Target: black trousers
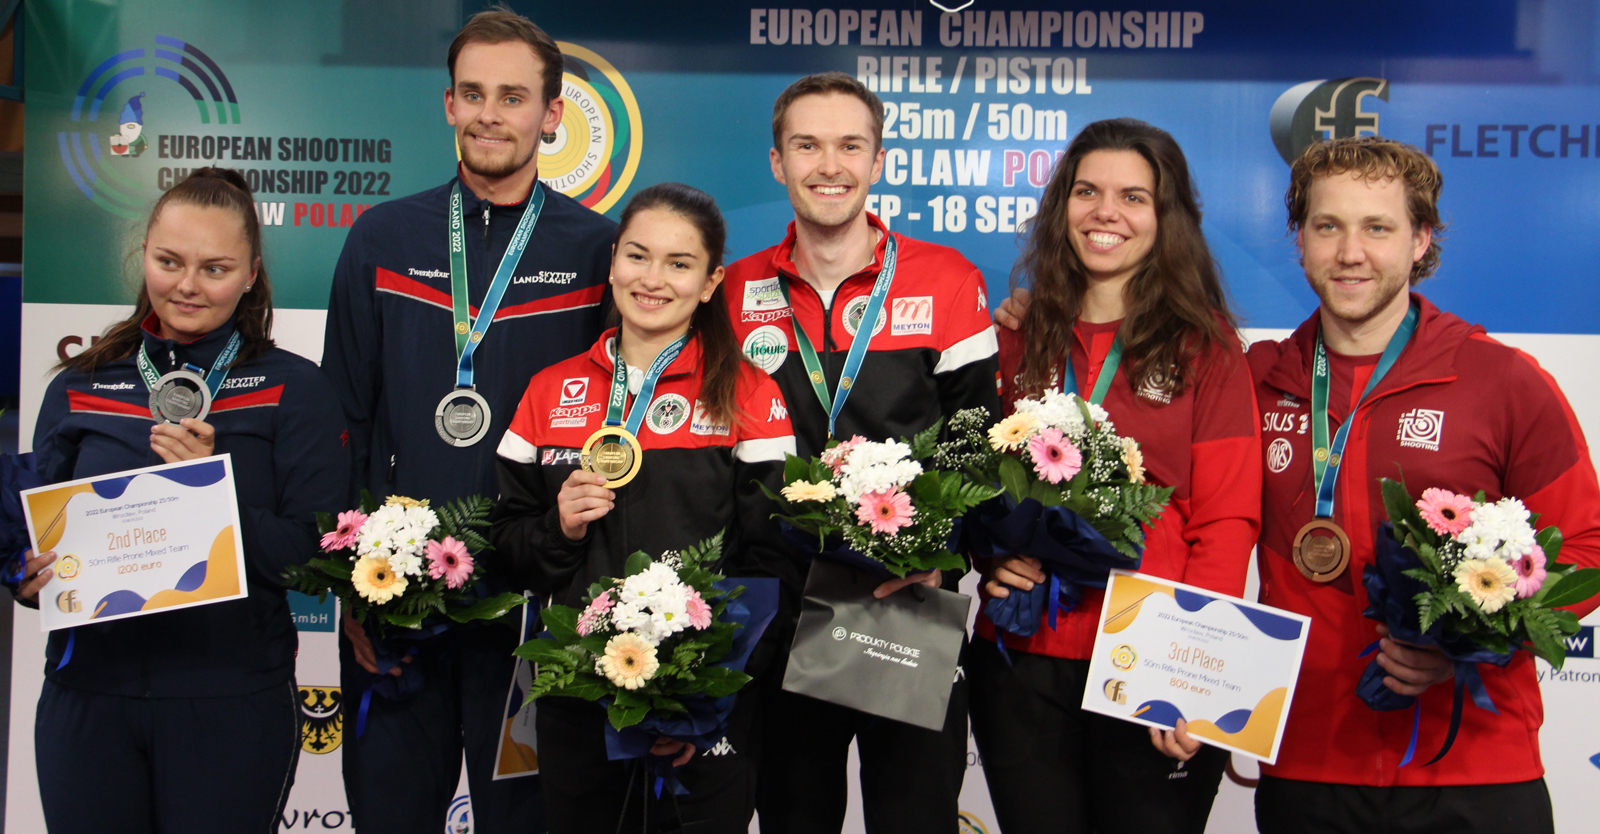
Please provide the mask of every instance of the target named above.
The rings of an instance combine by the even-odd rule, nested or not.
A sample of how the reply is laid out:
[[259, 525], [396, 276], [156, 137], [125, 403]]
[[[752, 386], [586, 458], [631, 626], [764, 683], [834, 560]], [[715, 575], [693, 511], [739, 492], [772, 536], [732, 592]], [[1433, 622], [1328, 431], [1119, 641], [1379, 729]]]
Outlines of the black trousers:
[[1230, 753], [1205, 744], [1189, 762], [1178, 762], [1153, 748], [1146, 727], [1081, 709], [1089, 662], [1010, 651], [1010, 666], [992, 641], [973, 638], [966, 663], [971, 687], [971, 719], [997, 821], [1005, 834], [1032, 834], [1036, 832], [1203, 832]]
[[668, 834], [746, 834], [755, 808], [755, 781], [760, 742], [755, 730], [761, 692], [749, 689], [737, 699], [725, 740], [709, 749], [700, 751], [675, 774], [689, 793], [676, 796], [664, 789], [658, 799], [654, 789], [655, 778], [642, 760], [608, 761], [605, 743], [606, 713], [599, 704], [571, 698], [548, 698], [538, 701], [536, 728], [550, 834]]
[[277, 831], [300, 752], [300, 712], [293, 682], [246, 696], [181, 699], [147, 699], [98, 694], [56, 685], [45, 681], [36, 712], [35, 756], [44, 816], [50, 834], [210, 834], [220, 831], [268, 834]]
[[340, 648], [344, 733], [342, 760], [345, 791], [354, 820], [361, 830], [386, 834], [434, 834], [444, 829], [447, 814], [459, 782], [464, 748], [473, 810], [474, 831], [480, 834], [525, 834], [545, 831], [539, 776], [492, 781], [493, 769], [502, 730], [517, 641], [515, 630], [491, 624], [461, 628], [430, 641], [413, 659], [425, 676], [423, 690], [413, 699], [399, 702], [372, 696], [362, 736], [356, 734], [362, 692], [372, 677], [356, 664], [348, 639], [340, 632]]
[[1554, 827], [1549, 794], [1543, 779], [1519, 783], [1430, 787], [1394, 786], [1386, 788], [1282, 779], [1263, 775], [1256, 791], [1256, 819], [1260, 834], [1552, 834]]
[[857, 743], [865, 827], [868, 834], [954, 834], [959, 826], [959, 796], [967, 764], [967, 685], [964, 679], [955, 682], [943, 730], [933, 731], [784, 691], [780, 688], [787, 664], [787, 653], [777, 658], [760, 681], [768, 697], [761, 719], [765, 738], [758, 790], [758, 809], [762, 834], [838, 834], [843, 825], [848, 804], [847, 763], [851, 739]]

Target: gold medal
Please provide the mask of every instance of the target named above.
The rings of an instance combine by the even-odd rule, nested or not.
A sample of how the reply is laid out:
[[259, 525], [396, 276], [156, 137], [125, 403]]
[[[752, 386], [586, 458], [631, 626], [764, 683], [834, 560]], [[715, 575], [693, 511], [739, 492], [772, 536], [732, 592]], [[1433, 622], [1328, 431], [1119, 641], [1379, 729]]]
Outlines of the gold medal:
[[[1293, 545], [1293, 559], [1296, 566], [1306, 578], [1319, 583], [1330, 582], [1342, 575], [1348, 567], [1351, 549], [1350, 541], [1347, 534], [1332, 520], [1324, 518], [1314, 518], [1297, 533]], [[1319, 530], [1326, 531], [1322, 536], [1314, 533]]]
[[605, 426], [594, 432], [585, 442], [580, 458], [581, 468], [585, 471], [599, 473], [607, 479], [606, 487], [612, 489], [621, 488], [636, 477], [642, 464], [642, 449], [637, 438], [621, 426]]

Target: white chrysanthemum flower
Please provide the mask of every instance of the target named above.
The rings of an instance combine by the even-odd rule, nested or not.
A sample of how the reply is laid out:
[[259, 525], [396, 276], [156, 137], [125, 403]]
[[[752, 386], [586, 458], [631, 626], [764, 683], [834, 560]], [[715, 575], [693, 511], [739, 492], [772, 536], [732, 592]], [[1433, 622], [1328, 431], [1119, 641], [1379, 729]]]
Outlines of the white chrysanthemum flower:
[[840, 475], [840, 493], [852, 504], [859, 504], [860, 495], [881, 492], [903, 486], [922, 474], [923, 470], [919, 462], [907, 460], [860, 468], [854, 468], [848, 463]]
[[397, 573], [406, 576], [420, 576], [423, 572], [422, 564], [423, 560], [420, 552], [396, 552], [387, 557], [391, 567]]
[[612, 624], [618, 629], [625, 631], [635, 631], [649, 626], [650, 616], [643, 606], [629, 600], [624, 599], [616, 604], [611, 611]]
[[420, 528], [408, 525], [396, 528], [390, 531], [386, 537], [388, 545], [396, 554], [411, 555], [420, 555], [425, 552], [426, 545], [428, 541], [426, 531]]
[[389, 531], [405, 526], [406, 522], [406, 508], [399, 505], [386, 505], [379, 508], [369, 515], [367, 522], [363, 527], [363, 532], [378, 532], [386, 536]]
[[433, 531], [439, 524], [438, 516], [432, 509], [421, 505], [404, 508], [405, 525], [421, 530], [424, 537]]

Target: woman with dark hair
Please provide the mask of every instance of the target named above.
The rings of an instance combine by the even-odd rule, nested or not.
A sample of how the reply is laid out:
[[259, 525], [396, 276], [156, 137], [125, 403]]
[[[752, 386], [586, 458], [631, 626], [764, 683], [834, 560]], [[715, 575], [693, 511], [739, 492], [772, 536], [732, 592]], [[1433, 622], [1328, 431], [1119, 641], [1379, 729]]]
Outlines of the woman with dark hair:
[[[1169, 133], [1131, 118], [1092, 122], [1072, 141], [1044, 193], [1012, 282], [1032, 289], [1019, 331], [1000, 329], [1002, 397], [1008, 413], [1016, 399], [1062, 388], [1064, 373], [1086, 399], [1109, 379], [1101, 401], [1121, 435], [1139, 441], [1147, 481], [1175, 489], [1167, 510], [1148, 528], [1140, 572], [1232, 595], [1243, 594], [1249, 557], [1260, 526], [1260, 441], [1249, 373], [1213, 259], [1201, 231], [1201, 214], [1183, 153]], [[996, 646], [996, 627], [981, 613], [966, 669], [971, 681], [971, 720], [1000, 827], [1009, 834], [1047, 830], [1202, 832], [1229, 754], [1189, 738], [1184, 722], [1164, 733], [1080, 709], [1104, 591], [1090, 587], [1052, 629], [1047, 621], [1030, 637], [1001, 634], [1008, 657]], [[1023, 555], [991, 560], [985, 567], [984, 595], [1001, 597], [1048, 580], [1039, 560]]]
[[[770, 515], [776, 509], [756, 485], [781, 486], [783, 461], [796, 447], [781, 395], [772, 379], [743, 359], [722, 295], [725, 225], [712, 197], [685, 185], [668, 182], [637, 193], [624, 210], [613, 254], [611, 282], [617, 322], [589, 352], [551, 367], [533, 378], [498, 449], [501, 493], [492, 528], [493, 558], [519, 586], [581, 609], [584, 592], [601, 577], [624, 577], [627, 555], [641, 550], [653, 556], [691, 546], [726, 529], [722, 574], [774, 576], [782, 544]], [[633, 831], [644, 819], [676, 820], [685, 830], [745, 832], [753, 813], [755, 782], [752, 688], [739, 696], [725, 741], [708, 752], [662, 737], [651, 753], [671, 757], [688, 795], [628, 798], [629, 763], [607, 760], [603, 707], [572, 698], [541, 698], [535, 722], [548, 819], [552, 833]], [[624, 432], [630, 473], [580, 469], [581, 454], [615, 438], [598, 432], [605, 425]], [[625, 804], [630, 814], [618, 829]]]
[[[45, 818], [51, 832], [191, 832], [275, 830], [298, 760], [300, 710], [293, 676], [298, 637], [280, 579], [285, 568], [318, 554], [314, 512], [340, 510], [348, 483], [348, 458], [342, 444], [343, 418], [332, 390], [315, 364], [273, 345], [271, 295], [255, 208], [247, 183], [236, 171], [203, 167], [165, 193], [150, 212], [142, 244], [143, 284], [132, 315], [110, 328], [92, 347], [62, 362], [41, 403], [33, 444], [41, 480], [53, 483], [222, 454], [231, 454], [246, 567], [247, 598], [51, 632], [35, 730], [36, 761]], [[17, 600], [33, 608], [57, 554], [26, 552]], [[203, 383], [181, 397], [157, 397], [151, 381], [186, 367], [197, 368]]]

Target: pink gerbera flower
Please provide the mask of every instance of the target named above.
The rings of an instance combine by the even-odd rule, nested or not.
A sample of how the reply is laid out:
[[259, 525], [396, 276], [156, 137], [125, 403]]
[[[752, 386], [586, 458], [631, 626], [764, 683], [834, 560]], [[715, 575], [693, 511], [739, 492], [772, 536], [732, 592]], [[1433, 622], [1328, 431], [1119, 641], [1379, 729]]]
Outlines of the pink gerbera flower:
[[1034, 471], [1054, 485], [1075, 476], [1082, 469], [1082, 454], [1058, 429], [1047, 428], [1030, 440], [1027, 447], [1034, 464]]
[[613, 607], [613, 600], [609, 591], [596, 596], [577, 619], [576, 630], [580, 637], [587, 636], [593, 631], [605, 613]]
[[1512, 562], [1511, 565], [1516, 574], [1516, 594], [1518, 598], [1529, 598], [1538, 592], [1547, 576], [1546, 566], [1547, 560], [1541, 548], [1534, 546], [1520, 558]]
[[686, 610], [691, 626], [696, 629], [704, 629], [709, 627], [712, 621], [712, 610], [697, 591], [692, 591], [688, 598]]
[[1470, 498], [1437, 488], [1429, 488], [1424, 491], [1416, 506], [1430, 529], [1443, 536], [1455, 536], [1470, 526], [1473, 504]]
[[896, 535], [899, 529], [910, 525], [914, 512], [908, 495], [895, 488], [884, 491], [862, 494], [857, 511], [857, 518], [863, 524], [869, 524], [874, 533], [886, 533], [891, 536]]
[[850, 452], [858, 445], [867, 441], [863, 436], [856, 435], [847, 440], [839, 443], [830, 449], [824, 451], [820, 457], [822, 463], [830, 467], [835, 475], [839, 473]]
[[426, 545], [426, 554], [430, 563], [429, 574], [432, 579], [445, 578], [447, 586], [452, 589], [460, 588], [472, 574], [474, 562], [465, 545], [452, 537], [446, 537], [442, 542], [428, 541]]
[[324, 534], [321, 540], [321, 547], [326, 553], [349, 548], [355, 545], [360, 529], [368, 517], [357, 509], [339, 513], [337, 526], [335, 530]]

